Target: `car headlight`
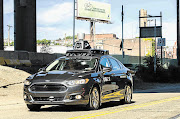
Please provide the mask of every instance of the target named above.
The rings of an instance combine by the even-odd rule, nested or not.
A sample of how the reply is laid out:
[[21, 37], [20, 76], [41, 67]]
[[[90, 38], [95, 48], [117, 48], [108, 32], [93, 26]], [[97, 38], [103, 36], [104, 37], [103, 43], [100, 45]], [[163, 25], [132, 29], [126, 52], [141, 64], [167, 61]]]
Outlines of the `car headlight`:
[[82, 79], [78, 80], [72, 80], [67, 82], [68, 85], [75, 85], [84, 84], [88, 83], [89, 79]]
[[28, 80], [25, 80], [24, 83], [26, 85], [30, 85], [32, 83]]

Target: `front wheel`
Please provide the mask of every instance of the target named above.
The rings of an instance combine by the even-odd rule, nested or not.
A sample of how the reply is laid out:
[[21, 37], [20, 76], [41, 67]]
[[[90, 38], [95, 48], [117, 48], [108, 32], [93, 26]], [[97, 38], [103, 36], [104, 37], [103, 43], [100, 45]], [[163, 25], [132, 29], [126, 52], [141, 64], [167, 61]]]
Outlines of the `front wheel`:
[[123, 103], [130, 104], [131, 103], [132, 95], [132, 90], [130, 86], [128, 85], [126, 86], [125, 87], [125, 92], [124, 97], [123, 101], [122, 99]]
[[28, 109], [31, 111], [39, 111], [41, 107], [41, 105], [31, 105], [27, 104]]
[[89, 104], [87, 105], [88, 109], [95, 110], [97, 110], [99, 108], [100, 104], [100, 98], [99, 94], [100, 96], [99, 91], [97, 88], [98, 87], [94, 87], [91, 92], [90, 95], [89, 100]]

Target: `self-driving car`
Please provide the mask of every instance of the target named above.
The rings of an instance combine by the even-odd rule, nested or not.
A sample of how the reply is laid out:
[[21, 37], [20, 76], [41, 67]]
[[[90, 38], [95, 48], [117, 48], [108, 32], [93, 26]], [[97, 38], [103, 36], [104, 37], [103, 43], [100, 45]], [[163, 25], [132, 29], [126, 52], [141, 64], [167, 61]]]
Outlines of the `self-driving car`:
[[127, 68], [118, 60], [113, 57], [108, 55], [110, 53], [106, 50], [84, 49], [75, 49], [67, 51], [66, 56], [61, 57], [57, 59], [51, 63], [47, 66], [43, 68], [37, 73], [30, 76], [24, 81], [24, 100], [30, 110], [40, 110], [41, 106], [48, 105], [83, 105], [90, 109], [94, 110], [99, 108], [103, 103], [111, 101], [117, 100], [121, 101], [125, 103], [131, 103], [132, 96], [133, 90], [133, 84], [132, 73], [135, 73]]

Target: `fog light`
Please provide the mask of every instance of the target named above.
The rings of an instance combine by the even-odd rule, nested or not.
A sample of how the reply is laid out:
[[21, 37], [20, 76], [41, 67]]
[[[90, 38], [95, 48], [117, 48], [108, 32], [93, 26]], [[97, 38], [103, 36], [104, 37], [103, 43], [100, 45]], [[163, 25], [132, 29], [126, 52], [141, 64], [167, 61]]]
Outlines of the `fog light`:
[[77, 99], [81, 99], [83, 97], [80, 95], [76, 95], [75, 98]]

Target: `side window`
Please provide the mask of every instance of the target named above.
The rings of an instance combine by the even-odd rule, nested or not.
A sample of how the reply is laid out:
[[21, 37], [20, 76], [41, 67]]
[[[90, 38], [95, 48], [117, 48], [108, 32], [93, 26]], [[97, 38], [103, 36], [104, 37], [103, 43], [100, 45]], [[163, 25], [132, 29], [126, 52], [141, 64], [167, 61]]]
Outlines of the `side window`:
[[107, 58], [103, 58], [100, 62], [101, 65], [105, 67], [110, 67], [109, 63]]
[[111, 58], [109, 59], [112, 65], [112, 69], [115, 70], [120, 70], [121, 69], [117, 61]]
[[125, 68], [124, 67], [124, 66], [119, 60], [118, 62], [119, 64], [121, 69]]

